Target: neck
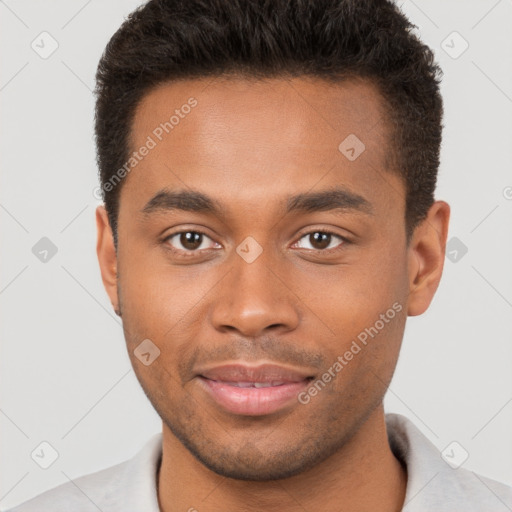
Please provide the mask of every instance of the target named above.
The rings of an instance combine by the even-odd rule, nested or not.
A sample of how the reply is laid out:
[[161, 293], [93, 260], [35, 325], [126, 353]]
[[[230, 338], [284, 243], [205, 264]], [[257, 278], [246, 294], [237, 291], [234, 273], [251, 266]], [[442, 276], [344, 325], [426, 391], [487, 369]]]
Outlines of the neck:
[[192, 511], [224, 512], [228, 510], [236, 510], [245, 512], [268, 511], [290, 512], [299, 510], [339, 510], [342, 503], [345, 512], [362, 512], [367, 511], [396, 512], [402, 509], [405, 494], [407, 478], [406, 472], [391, 450], [388, 441], [383, 409], [380, 405], [351, 439], [342, 448], [320, 464], [311, 469], [293, 477], [274, 481], [258, 482], [230, 479], [216, 474], [201, 464], [164, 425], [162, 461], [158, 477], [158, 498], [162, 512]]

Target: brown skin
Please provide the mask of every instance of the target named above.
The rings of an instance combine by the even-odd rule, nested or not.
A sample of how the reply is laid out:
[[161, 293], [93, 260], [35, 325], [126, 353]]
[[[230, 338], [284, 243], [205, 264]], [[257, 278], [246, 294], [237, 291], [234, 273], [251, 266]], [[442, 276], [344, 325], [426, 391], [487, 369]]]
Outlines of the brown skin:
[[[383, 168], [389, 139], [382, 99], [373, 85], [356, 79], [338, 85], [303, 78], [290, 80], [278, 79], [255, 83], [240, 79], [192, 80], [161, 86], [144, 97], [133, 124], [133, 149], [139, 148], [156, 127], [193, 96], [199, 103], [128, 175], [121, 191], [117, 255], [104, 207], [97, 207], [98, 253], [103, 282], [115, 309], [122, 315], [127, 346], [138, 380], [163, 421], [163, 457], [158, 479], [161, 511], [242, 511], [397, 511], [402, 509], [407, 476], [388, 445], [382, 400], [397, 360], [407, 316], [421, 315], [428, 307], [441, 279], [450, 211], [448, 203], [435, 201], [407, 247], [405, 233], [405, 189], [401, 178]], [[219, 408], [202, 389], [194, 372], [200, 365], [235, 361], [272, 362], [304, 370], [319, 378], [366, 328], [370, 327], [397, 301], [403, 308], [308, 405], [296, 403], [271, 415], [256, 417], [231, 414]], [[369, 200], [375, 215], [351, 211], [284, 212], [283, 201], [293, 194], [324, 191], [341, 185]], [[176, 210], [143, 215], [140, 211], [155, 194], [163, 189], [200, 191], [224, 205], [223, 216]], [[178, 237], [163, 240], [173, 233], [195, 229], [206, 233], [202, 247], [191, 256], [181, 258], [168, 247], [187, 252]], [[337, 148], [349, 133], [354, 133], [366, 144], [366, 151], [352, 163]], [[132, 353], [139, 343], [149, 337], [162, 353], [150, 366], [144, 366]], [[237, 246], [249, 235], [263, 247], [263, 253], [250, 265], [236, 253]], [[318, 229], [332, 231], [331, 254], [307, 235]], [[336, 236], [346, 236], [352, 243], [345, 244]]]

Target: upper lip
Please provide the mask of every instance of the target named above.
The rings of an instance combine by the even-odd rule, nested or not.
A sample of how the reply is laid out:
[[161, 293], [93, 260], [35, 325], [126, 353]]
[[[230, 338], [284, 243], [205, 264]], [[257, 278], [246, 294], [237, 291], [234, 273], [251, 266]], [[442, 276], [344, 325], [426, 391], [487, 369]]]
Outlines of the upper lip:
[[255, 366], [244, 364], [226, 364], [218, 366], [204, 369], [198, 372], [198, 375], [213, 380], [227, 382], [272, 382], [276, 381], [283, 382], [300, 382], [312, 376], [303, 370], [294, 369], [272, 364], [263, 364]]

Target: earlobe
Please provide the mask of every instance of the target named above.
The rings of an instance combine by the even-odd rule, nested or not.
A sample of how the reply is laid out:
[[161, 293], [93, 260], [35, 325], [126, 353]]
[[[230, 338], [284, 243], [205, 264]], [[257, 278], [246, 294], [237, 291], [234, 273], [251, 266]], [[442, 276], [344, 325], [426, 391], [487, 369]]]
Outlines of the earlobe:
[[114, 243], [113, 236], [107, 213], [103, 205], [97, 207], [96, 212], [97, 238], [97, 255], [103, 284], [116, 313], [120, 316], [118, 295], [117, 290], [117, 256]]
[[438, 287], [441, 278], [444, 265], [446, 243], [450, 214], [450, 207], [445, 201], [436, 201], [430, 208], [426, 218], [415, 230], [410, 243], [408, 259], [409, 281], [408, 316], [415, 316], [424, 313], [428, 308]]

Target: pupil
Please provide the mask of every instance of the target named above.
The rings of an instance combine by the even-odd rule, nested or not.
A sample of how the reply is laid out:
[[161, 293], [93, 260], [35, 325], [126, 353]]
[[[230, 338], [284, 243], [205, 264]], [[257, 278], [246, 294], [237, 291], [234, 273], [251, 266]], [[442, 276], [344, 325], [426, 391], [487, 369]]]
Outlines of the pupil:
[[317, 232], [310, 234], [310, 241], [312, 245], [319, 249], [324, 249], [329, 246], [331, 239], [331, 235], [327, 233]]
[[202, 239], [202, 234], [195, 232], [185, 232], [180, 235], [180, 244], [187, 249], [192, 250], [197, 249], [201, 245]]

